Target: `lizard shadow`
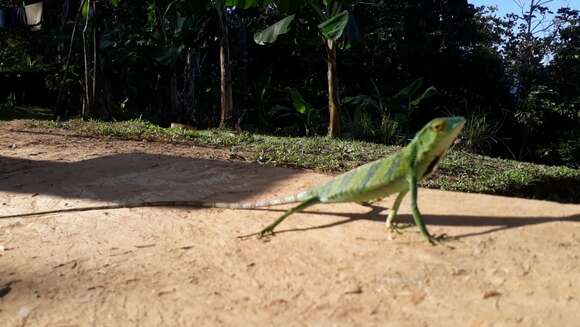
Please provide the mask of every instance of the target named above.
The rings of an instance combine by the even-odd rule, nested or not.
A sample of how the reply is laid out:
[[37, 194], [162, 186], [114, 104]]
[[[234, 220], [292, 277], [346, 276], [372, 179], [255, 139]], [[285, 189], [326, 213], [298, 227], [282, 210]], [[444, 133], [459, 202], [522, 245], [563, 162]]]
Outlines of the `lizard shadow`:
[[127, 202], [188, 200], [228, 202], [240, 202], [281, 188], [285, 181], [294, 179], [301, 172], [289, 169], [274, 167], [267, 167], [252, 163], [201, 158], [169, 153], [152, 153], [140, 152], [106, 154], [78, 161], [38, 160], [11, 157], [0, 155], [0, 216], [9, 211], [26, 213], [31, 206], [37, 211], [65, 209], [77, 206], [91, 206], [95, 204], [81, 204], [88, 201], [115, 204]]
[[[490, 227], [489, 229], [456, 235], [449, 235], [455, 239], [459, 239], [484, 235], [511, 229], [548, 223], [565, 222], [576, 222], [580, 223], [580, 214], [558, 217], [543, 217], [539, 216], [517, 217], [481, 216], [453, 215], [433, 215], [423, 214], [424, 222], [428, 225], [440, 226], [469, 227]], [[388, 208], [372, 205], [370, 205], [371, 211], [363, 213], [346, 213], [303, 211], [305, 213], [316, 215], [324, 215], [345, 217], [346, 218], [335, 222], [309, 227], [276, 230], [276, 234], [314, 230], [329, 228], [361, 220], [369, 220], [384, 223], [387, 214], [380, 214]], [[410, 224], [414, 226], [414, 221], [412, 215], [408, 214], [401, 214], [395, 218], [395, 223]], [[258, 208], [254, 210], [263, 210], [270, 211], [283, 212], [286, 210], [266, 208]]]

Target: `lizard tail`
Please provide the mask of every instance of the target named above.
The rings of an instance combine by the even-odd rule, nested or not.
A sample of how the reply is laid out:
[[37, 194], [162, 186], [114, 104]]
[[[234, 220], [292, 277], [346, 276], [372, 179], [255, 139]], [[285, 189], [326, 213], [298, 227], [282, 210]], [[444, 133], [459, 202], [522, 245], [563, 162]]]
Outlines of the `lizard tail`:
[[266, 207], [284, 204], [299, 202], [303, 201], [310, 198], [309, 192], [305, 191], [306, 192], [297, 193], [286, 197], [282, 197], [273, 199], [264, 200], [260, 200], [253, 202], [238, 202], [234, 203], [220, 202], [202, 202], [202, 207], [218, 208], [235, 209], [250, 209], [262, 207]]
[[91, 211], [98, 210], [106, 210], [126, 208], [149, 207], [187, 207], [210, 208], [241, 209], [250, 209], [304, 201], [309, 198], [308, 192], [302, 192], [290, 196], [266, 200], [261, 200], [254, 202], [235, 202], [231, 203], [225, 202], [184, 201], [152, 201], [129, 203], [112, 204], [108, 205], [83, 207], [44, 211], [12, 215], [0, 216], [0, 219], [14, 218], [34, 216], [58, 213]]

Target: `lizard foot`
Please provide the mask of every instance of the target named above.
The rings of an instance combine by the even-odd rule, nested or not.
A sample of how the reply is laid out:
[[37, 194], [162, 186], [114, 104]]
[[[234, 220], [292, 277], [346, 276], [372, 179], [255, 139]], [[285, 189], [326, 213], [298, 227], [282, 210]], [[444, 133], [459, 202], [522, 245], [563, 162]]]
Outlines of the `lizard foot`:
[[257, 238], [261, 240], [268, 241], [270, 236], [274, 235], [274, 232], [268, 229], [265, 229], [259, 232], [243, 235], [237, 237], [238, 239], [243, 240], [247, 240], [255, 236], [257, 236]]
[[400, 223], [393, 223], [389, 225], [387, 225], [388, 230], [392, 233], [396, 233], [396, 234], [400, 235], [402, 234], [402, 230], [413, 226], [413, 224], [407, 223], [402, 224]]
[[258, 237], [258, 239], [262, 239], [265, 237], [273, 236], [274, 234], [274, 228], [270, 226], [269, 226], [260, 231], [261, 232], [256, 233]]
[[454, 247], [446, 243], [455, 239], [456, 238], [450, 237], [447, 234], [443, 233], [443, 234], [437, 235], [433, 235], [428, 237], [428, 240], [431, 245], [443, 245], [451, 249], [454, 249]]

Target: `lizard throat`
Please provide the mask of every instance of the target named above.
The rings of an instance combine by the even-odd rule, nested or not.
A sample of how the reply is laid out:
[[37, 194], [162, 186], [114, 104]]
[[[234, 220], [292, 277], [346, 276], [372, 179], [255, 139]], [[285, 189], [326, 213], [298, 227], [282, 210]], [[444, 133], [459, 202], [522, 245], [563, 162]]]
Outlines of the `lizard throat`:
[[423, 173], [423, 177], [425, 177], [431, 174], [434, 170], [437, 164], [441, 158], [441, 156], [436, 156], [429, 164], [424, 174]]

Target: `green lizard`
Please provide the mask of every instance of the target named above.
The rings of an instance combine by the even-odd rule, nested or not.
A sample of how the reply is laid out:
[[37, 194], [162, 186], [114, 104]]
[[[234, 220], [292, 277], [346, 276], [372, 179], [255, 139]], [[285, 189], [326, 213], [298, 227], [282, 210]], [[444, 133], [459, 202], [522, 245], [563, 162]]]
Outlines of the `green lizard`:
[[141, 207], [158, 207], [179, 206], [202, 207], [236, 209], [250, 209], [290, 203], [300, 202], [300, 204], [288, 210], [272, 223], [257, 233], [259, 237], [274, 233], [274, 229], [291, 214], [302, 211], [310, 206], [320, 203], [353, 202], [362, 203], [374, 201], [392, 194], [398, 194], [387, 216], [386, 224], [389, 229], [394, 230], [393, 220], [405, 195], [411, 191], [411, 208], [413, 217], [422, 234], [430, 243], [434, 244], [438, 240], [429, 233], [418, 209], [417, 202], [417, 185], [420, 180], [433, 173], [441, 159], [446, 153], [454, 142], [464, 125], [465, 119], [461, 117], [451, 117], [449, 118], [436, 118], [423, 127], [406, 147], [388, 157], [363, 165], [336, 177], [328, 182], [312, 189], [292, 195], [288, 197], [248, 203], [232, 203], [189, 201], [158, 201], [107, 205], [66, 209], [6, 216], [0, 218], [8, 218], [66, 212]]

